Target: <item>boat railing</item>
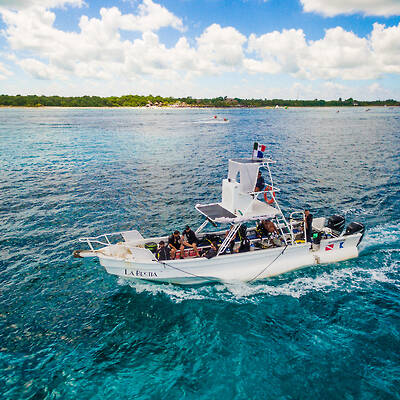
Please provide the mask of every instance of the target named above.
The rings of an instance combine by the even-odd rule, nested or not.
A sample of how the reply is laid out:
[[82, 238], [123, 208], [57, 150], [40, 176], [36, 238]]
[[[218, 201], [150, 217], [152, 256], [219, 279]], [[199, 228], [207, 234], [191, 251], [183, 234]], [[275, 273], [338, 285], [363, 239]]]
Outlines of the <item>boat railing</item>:
[[121, 237], [124, 232], [122, 231], [120, 232], [108, 233], [102, 234], [98, 236], [92, 237], [86, 237], [78, 238], [79, 242], [86, 243], [87, 243], [89, 247], [92, 251], [96, 251], [93, 246], [93, 244], [98, 244], [104, 246], [108, 246], [112, 244], [113, 244], [110, 240], [111, 237], [120, 235]]
[[[304, 211], [295, 211], [290, 214], [290, 220], [289, 218], [290, 224], [290, 228], [293, 233], [294, 227], [295, 229], [294, 222], [295, 221], [297, 221], [296, 225], [302, 225], [304, 236], [304, 241], [306, 241], [306, 231], [305, 216]], [[296, 218], [295, 216], [299, 214], [300, 218]]]
[[[280, 189], [274, 186], [272, 177], [269, 167], [268, 169], [269, 173], [271, 182], [271, 186], [262, 192], [255, 192], [258, 193], [262, 193], [271, 192], [273, 202], [272, 202], [279, 211], [280, 217], [284, 225], [289, 230], [289, 234], [291, 242], [292, 243], [294, 243], [294, 239], [293, 230], [292, 228], [286, 219], [282, 211], [276, 198], [275, 193], [280, 191]], [[279, 227], [281, 233], [286, 245], [288, 245], [288, 240], [281, 227]], [[278, 227], [280, 222], [278, 219]]]
[[281, 190], [279, 188], [275, 187], [270, 187], [265, 190], [261, 191], [248, 192], [248, 194], [253, 195], [257, 195], [270, 192], [273, 194], [276, 192], [280, 192]]

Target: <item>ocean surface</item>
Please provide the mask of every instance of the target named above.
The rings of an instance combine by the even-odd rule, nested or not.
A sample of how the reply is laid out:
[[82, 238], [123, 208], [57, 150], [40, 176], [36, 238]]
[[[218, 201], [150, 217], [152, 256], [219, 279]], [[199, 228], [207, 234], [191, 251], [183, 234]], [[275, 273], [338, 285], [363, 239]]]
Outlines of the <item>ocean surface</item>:
[[[213, 110], [171, 109], [18, 109], [0, 108], [0, 399], [358, 399], [400, 399], [400, 108], [354, 109], [298, 109], [278, 110], [256, 109]], [[218, 201], [229, 158], [250, 156], [254, 140], [267, 144], [267, 153], [277, 161], [273, 169], [284, 213], [309, 207], [314, 216], [344, 214], [347, 222], [358, 221], [367, 225], [359, 258], [345, 262], [311, 267], [253, 284], [214, 284], [192, 287], [130, 282], [108, 275], [95, 259], [72, 259], [72, 251], [80, 247], [78, 237], [136, 228], [147, 236], [202, 223], [194, 208], [195, 203]]]

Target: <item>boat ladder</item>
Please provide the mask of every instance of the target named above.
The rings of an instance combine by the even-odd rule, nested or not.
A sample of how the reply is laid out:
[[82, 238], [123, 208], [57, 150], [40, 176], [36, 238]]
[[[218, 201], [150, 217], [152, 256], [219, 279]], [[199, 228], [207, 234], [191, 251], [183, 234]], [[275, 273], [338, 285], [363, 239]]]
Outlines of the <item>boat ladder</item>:
[[[286, 245], [290, 244], [292, 241], [292, 232], [291, 232], [286, 220], [283, 216], [276, 216], [275, 218], [277, 225], [278, 229], [280, 232], [281, 236], [283, 239]], [[289, 232], [284, 232], [284, 229], [289, 230]]]
[[217, 256], [221, 254], [223, 254], [233, 238], [234, 238], [239, 229], [241, 225], [241, 223], [239, 223], [234, 225], [233, 225], [218, 250]]

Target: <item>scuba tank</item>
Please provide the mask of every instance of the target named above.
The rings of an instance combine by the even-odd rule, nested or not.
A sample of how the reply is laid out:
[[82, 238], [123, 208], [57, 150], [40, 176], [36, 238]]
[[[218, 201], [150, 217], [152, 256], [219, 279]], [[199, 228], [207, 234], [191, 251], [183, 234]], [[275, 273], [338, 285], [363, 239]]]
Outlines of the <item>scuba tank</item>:
[[239, 229], [238, 232], [239, 238], [240, 240], [239, 253], [244, 252], [250, 251], [250, 241], [247, 237], [247, 226], [244, 224], [242, 224]]

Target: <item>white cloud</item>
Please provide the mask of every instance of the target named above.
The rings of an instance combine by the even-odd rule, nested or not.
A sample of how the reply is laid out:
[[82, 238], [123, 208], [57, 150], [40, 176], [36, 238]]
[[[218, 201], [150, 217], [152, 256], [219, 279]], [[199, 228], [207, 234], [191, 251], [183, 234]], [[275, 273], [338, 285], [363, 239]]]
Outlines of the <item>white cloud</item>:
[[374, 23], [373, 30], [370, 36], [370, 43], [380, 70], [387, 73], [400, 73], [400, 25], [386, 28], [383, 24]]
[[[223, 28], [216, 24], [211, 25], [196, 40], [197, 48], [192, 48], [185, 37], [181, 37], [173, 47], [168, 48], [159, 41], [159, 37], [154, 31], [167, 26], [182, 30], [183, 26], [182, 21], [164, 8], [148, 0], [144, 0], [138, 10], [138, 15], [128, 14], [123, 15], [116, 7], [100, 9], [100, 18], [81, 17], [79, 24], [80, 33], [62, 31], [54, 27], [55, 15], [52, 11], [39, 8], [31, 8], [17, 12], [6, 10], [2, 12], [3, 19], [7, 26], [6, 36], [11, 47], [14, 51], [22, 50], [31, 52], [33, 56], [48, 60], [47, 65], [41, 61], [32, 64], [32, 57], [19, 63], [21, 67], [36, 77], [44, 79], [68, 74], [87, 78], [110, 79], [116, 75], [126, 78], [134, 78], [144, 75], [167, 79], [179, 79], [179, 75], [215, 74], [227, 70], [231, 70], [241, 64], [243, 57], [243, 45], [247, 38], [232, 27]], [[142, 31], [142, 37], [131, 41], [121, 39], [120, 30]]]
[[388, 28], [380, 24], [374, 24], [372, 33], [368, 38], [362, 38], [339, 27], [326, 30], [324, 37], [320, 40], [307, 42], [304, 33], [301, 29], [297, 30], [284, 30], [280, 32], [275, 31], [261, 36], [250, 35], [248, 43], [248, 51], [257, 55], [258, 59], [247, 58], [243, 63], [250, 72], [273, 74], [278, 73], [289, 73], [293, 76], [308, 79], [323, 79], [328, 80], [338, 78], [346, 80], [357, 80], [374, 79], [382, 76], [386, 73], [400, 73], [400, 25]]
[[359, 79], [372, 79], [377, 77], [381, 72], [376, 66], [376, 60], [371, 50], [367, 39], [359, 37], [353, 33], [345, 31], [342, 27], [338, 27], [327, 30], [324, 38], [315, 42], [311, 42], [308, 47], [307, 56], [300, 60], [300, 75], [309, 78], [321, 78], [325, 79], [340, 78], [348, 80]]
[[[309, 95], [313, 96], [308, 98], [319, 98], [323, 97], [325, 99], [340, 99], [338, 98], [346, 99], [352, 97], [360, 98], [366, 97], [356, 88], [347, 86], [336, 82], [329, 81], [321, 83], [315, 87], [309, 89]], [[323, 94], [323, 96], [320, 95]]]
[[246, 70], [250, 73], [255, 74], [259, 74], [257, 73], [263, 74], [267, 73], [270, 74], [274, 74], [281, 73], [282, 71], [280, 64], [271, 59], [271, 60], [266, 59], [261, 61], [249, 58], [247, 58], [243, 60], [243, 64]]
[[47, 55], [51, 53], [54, 49], [52, 45], [60, 35], [66, 36], [64, 32], [54, 30], [52, 27], [55, 19], [55, 14], [46, 10], [33, 8], [17, 12], [7, 10], [1, 11], [3, 19], [8, 28], [5, 31], [5, 35], [12, 49], [17, 50], [28, 50], [34, 53]]
[[209, 69], [219, 70], [219, 68], [226, 68], [228, 69], [240, 66], [243, 59], [243, 45], [247, 38], [231, 26], [223, 28], [217, 24], [213, 24], [205, 30], [201, 36], [197, 38], [199, 63], [203, 63], [207, 62], [214, 65]]
[[[126, 29], [130, 30], [129, 25], [131, 25], [136, 28], [135, 30], [145, 31], [150, 30], [157, 30], [163, 27], [171, 26], [172, 27], [179, 30], [184, 30], [182, 21], [174, 15], [164, 7], [160, 5], [155, 3], [151, 0], [143, 0], [143, 3], [139, 7], [139, 16], [133, 16], [131, 15], [123, 17], [126, 19], [124, 27], [121, 29]], [[137, 29], [140, 27], [142, 29]]]
[[253, 34], [249, 35], [248, 48], [249, 52], [253, 52], [260, 57], [262, 61], [252, 60], [246, 60], [246, 65], [251, 72], [261, 72], [263, 67], [267, 70], [264, 72], [271, 73], [283, 72], [290, 73], [296, 73], [299, 69], [299, 64], [302, 58], [306, 55], [307, 45], [304, 33], [301, 29], [296, 30], [294, 29], [287, 30], [285, 29], [281, 32], [275, 31], [262, 35], [259, 37]]
[[0, 0], [0, 9], [19, 10], [38, 7], [43, 8], [51, 8], [62, 7], [66, 5], [76, 6], [80, 7], [84, 4], [84, 0]]
[[268, 91], [267, 98], [280, 98], [303, 99], [309, 99], [307, 100], [317, 99], [332, 100], [341, 98], [344, 100], [348, 98], [352, 98], [360, 100], [383, 99], [396, 98], [394, 91], [389, 90], [377, 83], [365, 86], [366, 85], [348, 85], [341, 83], [329, 81], [314, 81], [312, 82], [296, 82], [291, 86], [278, 88], [270, 87], [265, 91]]
[[53, 67], [35, 59], [30, 58], [26, 58], [21, 60], [17, 62], [24, 70], [28, 72], [34, 77], [40, 79], [63, 79], [64, 77], [57, 68]]
[[397, 96], [389, 89], [384, 87], [380, 84], [378, 82], [374, 82], [366, 88], [364, 96], [366, 98], [383, 100], [388, 99], [398, 98], [398, 93]]
[[[124, 77], [132, 77], [142, 74], [165, 76], [165, 71], [170, 70], [172, 75], [182, 62], [187, 64], [190, 50], [182, 37], [173, 49], [167, 49], [163, 44], [159, 43], [158, 36], [152, 32], [167, 26], [183, 30], [182, 21], [163, 7], [149, 0], [145, 0], [138, 6], [138, 15], [128, 14], [123, 15], [115, 6], [109, 9], [104, 8], [100, 9], [100, 18], [90, 18], [82, 16], [79, 23], [80, 32], [65, 32], [54, 27], [55, 15], [52, 11], [39, 7], [31, 7], [20, 11], [0, 10], [3, 20], [7, 26], [5, 33], [11, 48], [15, 51], [28, 51], [34, 56], [27, 59], [20, 60], [19, 65], [34, 76], [42, 79], [67, 76], [67, 74], [80, 77], [104, 79], [110, 79], [118, 74]], [[119, 33], [121, 29], [143, 32], [142, 38], [132, 41], [122, 40]], [[33, 62], [33, 57], [39, 57], [47, 63], [41, 61]]]
[[6, 68], [3, 63], [0, 62], [0, 80], [3, 80], [12, 75], [14, 74]]
[[366, 15], [376, 15], [383, 16], [400, 15], [400, 0], [300, 0], [305, 12], [313, 12], [330, 17], [341, 14], [349, 14], [360, 13]]
[[[182, 20], [163, 7], [150, 0], [143, 0], [135, 13], [124, 14], [116, 7], [102, 8], [98, 17], [80, 16], [78, 32], [68, 32], [55, 27], [56, 14], [49, 9], [37, 6], [37, 1], [18, 2], [20, 7], [23, 2], [32, 6], [13, 10], [4, 8], [5, 0], [0, 0], [3, 5], [0, 12], [5, 25], [4, 34], [10, 47], [8, 58], [37, 79], [96, 79], [105, 81], [138, 82], [157, 80], [168, 82], [176, 82], [195, 77], [217, 75], [225, 72], [248, 73], [262, 75], [289, 74], [293, 77], [311, 80], [357, 80], [374, 79], [389, 74], [400, 74], [400, 25], [389, 27], [375, 23], [370, 35], [364, 38], [338, 27], [326, 30], [324, 37], [316, 41], [309, 41], [301, 28], [270, 32], [259, 36], [252, 34], [247, 38], [233, 27], [223, 27], [213, 23], [192, 41], [181, 35], [175, 45], [168, 47], [160, 41], [157, 31], [165, 27], [171, 27], [179, 31], [184, 30]], [[43, 4], [63, 5], [67, 4], [82, 5], [79, 0], [43, 0]], [[141, 36], [133, 40], [124, 39], [120, 32], [125, 30], [139, 32]]]
[[151, 0], [144, 0], [139, 6], [139, 15], [129, 14], [122, 15], [117, 7], [108, 8], [101, 8], [100, 13], [102, 19], [93, 18], [89, 19], [87, 16], [82, 16], [79, 25], [83, 33], [86, 33], [93, 36], [100, 34], [104, 37], [104, 34], [113, 33], [119, 30], [136, 31], [144, 32], [149, 31], [156, 31], [164, 27], [171, 27], [181, 31], [184, 31], [182, 20], [174, 15], [165, 8], [155, 3]]

